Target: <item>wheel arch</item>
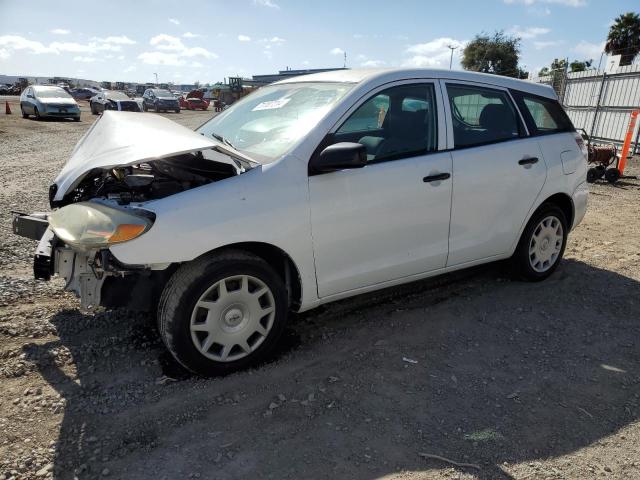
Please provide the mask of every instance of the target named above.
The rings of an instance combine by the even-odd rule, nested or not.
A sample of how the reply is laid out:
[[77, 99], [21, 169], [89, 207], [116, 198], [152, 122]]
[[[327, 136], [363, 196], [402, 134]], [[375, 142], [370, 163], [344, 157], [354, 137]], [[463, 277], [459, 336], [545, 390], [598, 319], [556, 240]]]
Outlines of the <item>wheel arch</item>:
[[229, 250], [241, 250], [250, 253], [259, 257], [270, 265], [282, 279], [286, 287], [289, 294], [289, 302], [290, 306], [293, 310], [297, 310], [300, 306], [302, 301], [302, 281], [299, 269], [289, 254], [280, 248], [272, 244], [264, 242], [240, 242], [221, 246], [209, 251], [198, 257], [214, 255]]
[[532, 215], [540, 209], [542, 205], [551, 203], [557, 205], [563, 212], [565, 216], [567, 221], [568, 229], [571, 230], [575, 214], [575, 209], [572, 198], [568, 194], [564, 193], [557, 193], [552, 195], [544, 200], [533, 213]]

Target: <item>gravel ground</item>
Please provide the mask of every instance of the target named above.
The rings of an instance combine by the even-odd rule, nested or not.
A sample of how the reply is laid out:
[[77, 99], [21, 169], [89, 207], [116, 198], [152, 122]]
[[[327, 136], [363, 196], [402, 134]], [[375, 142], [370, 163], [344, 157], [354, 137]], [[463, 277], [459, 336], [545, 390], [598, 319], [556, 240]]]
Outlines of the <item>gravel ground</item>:
[[[37, 282], [30, 277], [34, 243], [10, 234], [10, 211], [47, 210], [46, 189], [93, 118], [86, 110], [82, 122], [22, 120], [14, 103], [14, 115], [0, 117], [0, 321], [0, 480], [41, 478], [204, 479], [262, 478], [513, 479], [640, 478], [640, 323], [640, 181], [628, 177], [616, 185], [594, 184], [586, 220], [571, 234], [564, 263], [548, 281], [532, 285], [511, 280], [500, 263], [339, 302], [293, 318], [276, 359], [254, 370], [210, 380], [189, 377], [165, 354], [151, 317], [116, 311], [81, 314], [76, 298], [61, 292], [61, 281]], [[165, 116], [195, 128], [213, 113], [187, 112]], [[626, 173], [640, 174], [637, 160]], [[455, 465], [432, 454], [466, 465]]]

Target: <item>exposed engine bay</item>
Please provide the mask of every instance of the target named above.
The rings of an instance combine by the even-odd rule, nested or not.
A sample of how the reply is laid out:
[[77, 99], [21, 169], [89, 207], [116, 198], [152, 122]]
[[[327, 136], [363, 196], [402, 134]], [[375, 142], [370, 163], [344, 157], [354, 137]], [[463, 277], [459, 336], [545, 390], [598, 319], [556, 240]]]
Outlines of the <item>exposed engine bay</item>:
[[52, 202], [52, 207], [60, 207], [73, 203], [95, 199], [105, 199], [115, 201], [119, 204], [126, 205], [132, 202], [142, 202], [165, 197], [234, 176], [242, 172], [243, 168], [214, 160], [215, 153], [208, 151], [197, 151], [132, 165], [121, 166], [108, 169], [94, 169], [88, 172], [81, 182], [60, 201]]

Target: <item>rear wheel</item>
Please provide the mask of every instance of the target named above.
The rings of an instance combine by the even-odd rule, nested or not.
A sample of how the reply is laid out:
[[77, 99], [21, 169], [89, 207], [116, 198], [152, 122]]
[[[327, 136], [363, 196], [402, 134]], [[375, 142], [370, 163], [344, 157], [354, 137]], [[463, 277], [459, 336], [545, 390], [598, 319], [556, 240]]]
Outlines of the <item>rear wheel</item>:
[[272, 353], [283, 331], [287, 316], [288, 304], [286, 290], [280, 277], [268, 264], [258, 257], [241, 251], [230, 251], [219, 255], [205, 257], [180, 267], [170, 279], [161, 296], [158, 309], [158, 320], [160, 333], [165, 344], [177, 361], [190, 371], [203, 376], [221, 375], [242, 369], [265, 359]]
[[616, 168], [608, 168], [605, 173], [605, 177], [608, 182], [613, 184], [614, 183], [619, 179], [621, 175], [619, 170]]
[[543, 204], [529, 221], [522, 235], [517, 248], [511, 260], [516, 274], [525, 280], [534, 281], [540, 281], [552, 274], [559, 264], [565, 249], [568, 231], [567, 220], [562, 210], [556, 204]]

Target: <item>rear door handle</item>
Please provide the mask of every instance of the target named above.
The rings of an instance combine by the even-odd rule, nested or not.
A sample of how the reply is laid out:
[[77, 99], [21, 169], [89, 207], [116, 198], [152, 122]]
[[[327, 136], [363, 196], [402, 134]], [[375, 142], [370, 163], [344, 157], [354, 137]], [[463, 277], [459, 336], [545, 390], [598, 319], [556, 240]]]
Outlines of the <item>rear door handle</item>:
[[518, 161], [519, 165], [528, 165], [537, 163], [539, 161], [538, 157], [531, 157], [527, 158], [524, 158]]
[[422, 182], [431, 182], [444, 180], [449, 179], [451, 175], [448, 173], [439, 173], [441, 174], [436, 174], [424, 177]]

